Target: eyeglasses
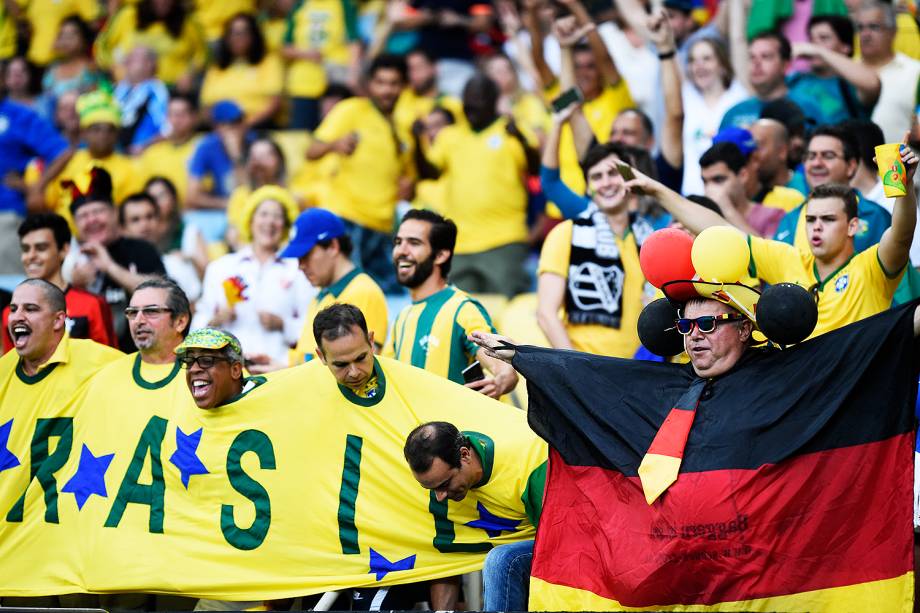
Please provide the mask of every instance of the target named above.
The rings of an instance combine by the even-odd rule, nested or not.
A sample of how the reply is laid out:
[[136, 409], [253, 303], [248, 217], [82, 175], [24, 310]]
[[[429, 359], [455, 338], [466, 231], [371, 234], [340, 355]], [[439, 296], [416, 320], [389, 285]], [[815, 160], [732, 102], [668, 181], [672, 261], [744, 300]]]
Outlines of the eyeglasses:
[[733, 321], [741, 321], [745, 318], [741, 316], [729, 314], [714, 315], [702, 316], [694, 319], [682, 318], [676, 320], [675, 325], [678, 332], [682, 335], [690, 335], [695, 325], [701, 333], [706, 334], [714, 332], [718, 324]]
[[223, 361], [230, 362], [230, 359], [224, 356], [208, 355], [189, 356], [188, 355], [177, 358], [181, 366], [188, 369], [195, 363], [202, 369], [207, 370], [213, 368], [218, 361]]
[[805, 153], [805, 159], [808, 161], [812, 161], [820, 157], [823, 161], [828, 162], [843, 158], [843, 155], [833, 151], [823, 151], [819, 152], [809, 151]]
[[879, 32], [890, 29], [889, 27], [883, 24], [877, 23], [870, 23], [862, 24], [856, 23], [858, 24], [854, 24], [857, 32], [869, 31], [874, 32]]
[[129, 307], [125, 308], [124, 313], [128, 320], [134, 320], [141, 312], [147, 319], [154, 319], [159, 317], [164, 314], [173, 312], [173, 309], [167, 307], [155, 306], [146, 306], [144, 307]]

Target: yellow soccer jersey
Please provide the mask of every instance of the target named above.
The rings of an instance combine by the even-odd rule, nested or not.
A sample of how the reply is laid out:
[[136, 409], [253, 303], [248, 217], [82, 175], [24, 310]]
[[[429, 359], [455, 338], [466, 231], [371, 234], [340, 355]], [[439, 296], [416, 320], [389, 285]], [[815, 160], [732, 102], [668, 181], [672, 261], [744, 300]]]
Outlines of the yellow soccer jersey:
[[139, 30], [137, 24], [137, 11], [135, 6], [128, 5], [121, 8], [109, 21], [103, 29], [95, 44], [95, 56], [99, 66], [113, 72], [117, 80], [124, 78], [124, 69], [123, 62], [128, 53], [137, 46], [147, 46], [157, 53], [157, 77], [168, 85], [174, 85], [184, 76], [204, 69], [208, 55], [208, 50], [203, 30], [199, 22], [192, 16], [187, 17], [178, 38], [174, 38], [162, 23], [156, 22], [144, 31]]
[[[0, 358], [0, 475], [0, 497], [5, 500], [15, 500], [35, 476], [34, 462], [59, 469], [67, 459], [73, 444], [73, 420], [76, 410], [72, 401], [81, 389], [105, 366], [123, 355], [119, 350], [89, 340], [71, 339], [66, 333], [52, 355], [35, 375], [27, 375], [22, 368], [19, 356], [14, 350]], [[45, 502], [39, 502], [41, 495], [23, 497], [12, 509], [4, 509], [21, 520], [26, 506], [40, 504], [47, 520], [57, 522], [57, 499], [62, 482], [56, 488], [47, 490]], [[48, 440], [55, 439], [54, 445], [49, 451]], [[33, 457], [18, 450], [32, 450]], [[34, 483], [33, 487], [40, 493], [43, 488]], [[40, 458], [42, 444], [44, 448], [45, 459]]]
[[[621, 79], [617, 86], [607, 86], [599, 96], [584, 103], [582, 109], [585, 117], [598, 141], [602, 143], [608, 142], [612, 125], [619, 112], [634, 105], [625, 80]], [[559, 166], [562, 180], [573, 191], [580, 194], [584, 193], [586, 185], [578, 157], [571, 128], [567, 125], [563, 129], [560, 137], [559, 154]], [[557, 84], [548, 89], [545, 94], [547, 100], [551, 100], [560, 94]]]
[[225, 23], [235, 15], [239, 13], [255, 14], [257, 9], [255, 0], [194, 0], [195, 9], [194, 14], [202, 25], [208, 42], [217, 41], [222, 35]]
[[782, 186], [774, 186], [766, 195], [763, 200], [762, 205], [769, 207], [780, 208], [788, 212], [793, 210], [805, 201], [805, 195], [793, 188]]
[[384, 354], [454, 381], [463, 385], [462, 371], [474, 361], [478, 347], [466, 338], [474, 331], [496, 332], [489, 315], [480, 303], [458, 288], [449, 285], [433, 295], [405, 307], [397, 316]]
[[465, 125], [467, 124], [461, 101], [456, 97], [440, 94], [434, 97], [422, 96], [415, 93], [410, 87], [406, 87], [401, 93], [393, 112], [394, 122], [401, 138], [408, 140], [411, 136], [411, 127], [415, 121], [426, 116], [437, 106], [441, 107], [449, 111], [454, 117], [455, 123]]
[[182, 201], [187, 193], [188, 177], [188, 163], [199, 141], [198, 137], [194, 137], [185, 143], [177, 145], [167, 140], [158, 142], [146, 148], [137, 160], [137, 166], [140, 184], [144, 184], [151, 178], [155, 176], [164, 176], [173, 182]]
[[69, 192], [61, 188], [60, 183], [65, 180], [84, 174], [91, 165], [96, 165], [108, 171], [112, 178], [114, 202], [117, 206], [128, 196], [143, 189], [143, 184], [132, 159], [119, 153], [114, 153], [106, 158], [98, 159], [92, 158], [87, 149], [79, 149], [73, 156], [55, 180], [50, 182], [45, 192], [46, 201], [51, 208], [69, 220], [71, 219], [69, 207], [71, 201]]
[[442, 171], [446, 186], [447, 196], [445, 214], [458, 225], [458, 237], [455, 253], [461, 254], [481, 252], [508, 244], [527, 241], [527, 194], [525, 186], [527, 164], [524, 149], [516, 138], [507, 133], [507, 119], [499, 118], [484, 130], [477, 132], [466, 126], [449, 125], [439, 133], [427, 156], [431, 163]]
[[41, 66], [49, 64], [55, 57], [53, 46], [59, 30], [61, 22], [70, 15], [76, 15], [88, 22], [94, 22], [99, 16], [101, 3], [96, 0], [30, 0], [24, 3], [25, 9], [25, 16], [31, 27], [31, 33], [27, 55], [29, 60]]
[[315, 133], [316, 138], [328, 144], [355, 131], [358, 135], [358, 145], [350, 157], [329, 153], [323, 159], [330, 156], [338, 162], [338, 168], [329, 183], [328, 201], [323, 206], [349, 221], [379, 232], [390, 232], [393, 227], [398, 181], [407, 168], [404, 144], [397, 137], [391, 121], [381, 113], [368, 98], [357, 97], [339, 101], [323, 120]]
[[753, 237], [748, 237], [751, 255], [751, 275], [771, 284], [790, 281], [817, 293], [818, 321], [811, 338], [860, 320], [888, 309], [897, 286], [903, 274], [904, 269], [892, 275], [885, 271], [878, 257], [878, 244], [874, 245], [855, 255], [837, 270], [824, 279], [819, 279], [814, 256], [810, 250], [802, 250], [782, 242]]
[[288, 68], [287, 83], [287, 94], [297, 97], [318, 98], [326, 90], [327, 82], [324, 64], [347, 66], [350, 61], [350, 45], [359, 40], [357, 25], [357, 8], [354, 0], [299, 0], [288, 16], [283, 40], [285, 45], [293, 46], [301, 50], [315, 50], [322, 53], [323, 64], [304, 60], [294, 60]]
[[[642, 300], [645, 279], [641, 269], [634, 235], [628, 231], [625, 237], [615, 236], [616, 245], [619, 250], [625, 276], [623, 284], [621, 325], [619, 329], [596, 324], [573, 324], [563, 319], [565, 327], [573, 347], [577, 350], [600, 355], [632, 359], [640, 345], [637, 330], [638, 317], [643, 307]], [[565, 278], [568, 285], [573, 226], [573, 221], [566, 221], [556, 226], [547, 236], [540, 255], [538, 274], [551, 273]]]
[[234, 62], [225, 69], [221, 69], [215, 63], [206, 72], [200, 95], [200, 101], [203, 106], [209, 107], [223, 100], [232, 100], [238, 104], [247, 118], [251, 118], [265, 110], [274, 97], [281, 95], [284, 83], [284, 67], [279, 57], [267, 53], [259, 64], [253, 65], [243, 61]]
[[526, 129], [535, 134], [541, 133], [544, 134], [548, 133], [551, 127], [551, 118], [546, 107], [540, 97], [529, 92], [525, 92], [513, 102], [511, 114], [517, 125]]
[[291, 366], [314, 359], [316, 347], [312, 324], [317, 313], [323, 309], [336, 303], [347, 303], [358, 307], [364, 315], [370, 332], [373, 332], [375, 344], [383, 347], [387, 336], [388, 316], [385, 294], [371, 277], [357, 267], [328, 287], [321, 289], [311, 302], [304, 322], [304, 326], [296, 347], [290, 353], [290, 362]]

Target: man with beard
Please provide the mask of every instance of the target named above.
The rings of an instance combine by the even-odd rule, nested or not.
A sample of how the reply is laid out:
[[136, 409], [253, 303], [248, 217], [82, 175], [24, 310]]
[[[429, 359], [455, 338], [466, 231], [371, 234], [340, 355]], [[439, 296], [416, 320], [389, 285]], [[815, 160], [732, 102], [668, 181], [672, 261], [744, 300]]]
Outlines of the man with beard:
[[336, 174], [330, 179], [328, 195], [323, 205], [345, 221], [355, 249], [352, 259], [380, 284], [384, 292], [398, 289], [392, 270], [385, 262], [397, 201], [402, 197], [401, 188], [407, 184], [405, 147], [394, 128], [393, 110], [406, 81], [406, 63], [400, 56], [382, 55], [374, 60], [368, 72], [368, 97], [355, 97], [340, 101], [322, 121], [306, 154], [308, 160], [319, 160], [328, 155], [336, 156], [338, 165]]
[[409, 289], [412, 302], [398, 314], [384, 354], [440, 375], [460, 384], [464, 383], [463, 371], [476, 359], [493, 375], [465, 384], [471, 388], [491, 397], [498, 398], [514, 389], [518, 378], [510, 366], [491, 357], [467, 339], [472, 332], [494, 330], [490, 317], [481, 304], [448, 282], [458, 227], [453, 222], [431, 211], [411, 209], [403, 219], [393, 243], [393, 261], [399, 283]]
[[528, 174], [537, 174], [539, 166], [537, 153], [512, 120], [500, 117], [497, 111], [499, 92], [497, 85], [483, 74], [469, 79], [463, 91], [464, 113], [469, 125], [458, 123], [444, 128], [424, 156], [421, 146], [415, 149], [420, 175], [425, 178], [436, 178], [443, 174], [446, 182], [446, 214], [456, 220], [459, 235], [454, 281], [460, 287], [474, 293], [503, 294], [510, 297], [527, 290], [529, 282], [521, 266], [528, 254], [527, 203], [526, 179]]

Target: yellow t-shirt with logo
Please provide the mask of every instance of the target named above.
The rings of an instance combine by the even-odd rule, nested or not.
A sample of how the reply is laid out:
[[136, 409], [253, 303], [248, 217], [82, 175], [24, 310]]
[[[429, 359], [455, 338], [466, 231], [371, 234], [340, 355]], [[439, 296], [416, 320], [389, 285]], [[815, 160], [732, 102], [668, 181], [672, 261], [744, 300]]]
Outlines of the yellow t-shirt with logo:
[[426, 155], [430, 162], [441, 171], [446, 182], [446, 206], [443, 213], [457, 224], [458, 234], [455, 253], [462, 254], [481, 252], [509, 244], [527, 241], [527, 194], [525, 186], [527, 163], [524, 149], [516, 138], [507, 133], [508, 120], [501, 117], [479, 133], [466, 126], [448, 125], [439, 134]]
[[143, 182], [133, 159], [118, 153], [114, 153], [106, 158], [98, 159], [92, 157], [87, 149], [79, 149], [73, 156], [55, 180], [50, 182], [46, 188], [45, 197], [49, 206], [70, 221], [71, 217], [69, 207], [71, 199], [69, 190], [64, 190], [59, 183], [63, 181], [85, 174], [91, 165], [95, 165], [105, 169], [111, 176], [112, 182], [114, 203], [118, 205], [128, 196], [143, 189]]
[[357, 28], [357, 8], [353, 0], [299, 0], [288, 16], [282, 43], [304, 50], [315, 50], [322, 53], [323, 63], [318, 63], [306, 60], [294, 60], [288, 68], [287, 83], [287, 94], [297, 97], [319, 98], [328, 84], [324, 64], [347, 66], [350, 60], [349, 45], [359, 39]]
[[[642, 299], [645, 281], [639, 262], [638, 250], [634, 235], [628, 231], [624, 237], [614, 235], [625, 275], [622, 294], [622, 315], [619, 329], [596, 324], [572, 324], [566, 320], [564, 313], [560, 314], [573, 347], [580, 351], [613, 357], [632, 358], [640, 346], [637, 330], [638, 317], [643, 308]], [[559, 224], [547, 235], [541, 252], [537, 274], [551, 273], [565, 278], [567, 283], [566, 292], [570, 291], [568, 286], [573, 228], [573, 222], [569, 220]]]
[[168, 178], [175, 186], [179, 195], [180, 202], [184, 200], [187, 191], [188, 179], [188, 164], [199, 140], [196, 136], [185, 143], [177, 145], [168, 140], [157, 142], [145, 149], [136, 161], [140, 184], [145, 184], [151, 178], [155, 176], [162, 176]]
[[290, 366], [314, 359], [316, 346], [313, 330], [313, 320], [318, 312], [334, 304], [351, 304], [359, 308], [365, 317], [369, 332], [373, 332], [375, 345], [384, 346], [387, 334], [388, 318], [386, 299], [383, 292], [374, 280], [357, 267], [328, 287], [320, 290], [310, 303], [302, 332], [296, 346], [290, 353]]
[[489, 314], [480, 303], [458, 288], [449, 285], [429, 297], [406, 306], [397, 316], [385, 349], [384, 355], [426, 370], [460, 384], [464, 384], [462, 371], [474, 361], [478, 346], [468, 340], [468, 335], [475, 331], [496, 333]]
[[368, 98], [357, 97], [339, 101], [326, 116], [314, 134], [315, 138], [328, 144], [355, 131], [358, 135], [358, 145], [350, 157], [329, 152], [323, 159], [331, 157], [338, 162], [329, 182], [328, 200], [322, 205], [350, 222], [380, 232], [390, 232], [393, 228], [398, 182], [407, 167], [406, 151], [402, 141], [398, 139], [391, 121], [380, 112]]
[[27, 55], [28, 59], [39, 66], [44, 66], [52, 62], [56, 58], [53, 48], [54, 42], [58, 34], [61, 22], [70, 15], [76, 15], [85, 21], [92, 22], [99, 18], [101, 3], [97, 0], [29, 0], [25, 3], [20, 0], [20, 4], [25, 8], [25, 17], [31, 28], [31, 33]]
[[174, 38], [161, 22], [152, 23], [147, 29], [142, 31], [137, 28], [137, 7], [128, 5], [121, 8], [109, 21], [103, 29], [95, 44], [95, 56], [99, 66], [114, 73], [116, 80], [121, 80], [124, 75], [123, 61], [130, 51], [139, 45], [153, 49], [157, 55], [157, 77], [168, 85], [173, 85], [182, 77], [190, 72], [203, 70], [207, 60], [208, 50], [203, 30], [199, 22], [192, 16], [187, 17], [178, 38]]
[[819, 279], [814, 256], [810, 249], [800, 249], [786, 243], [748, 236], [751, 256], [750, 274], [771, 284], [783, 282], [795, 283], [807, 289], [813, 289], [817, 294], [818, 321], [811, 338], [860, 320], [888, 309], [905, 269], [891, 275], [885, 271], [878, 257], [878, 244], [874, 245], [855, 255], [837, 270], [824, 279]]
[[417, 95], [410, 87], [405, 87], [401, 93], [393, 112], [394, 121], [401, 138], [410, 142], [412, 124], [417, 120], [424, 118], [436, 107], [440, 107], [449, 111], [453, 116], [456, 124], [467, 124], [461, 101], [455, 97], [447, 95], [440, 95], [433, 97]]
[[281, 95], [284, 83], [284, 70], [282, 62], [277, 56], [267, 53], [260, 63], [254, 65], [244, 61], [235, 61], [223, 70], [214, 63], [206, 72], [200, 95], [200, 101], [203, 106], [209, 107], [222, 100], [232, 100], [238, 104], [248, 119], [264, 111], [275, 97]]
[[[605, 87], [602, 93], [594, 99], [583, 102], [582, 111], [599, 143], [608, 143], [612, 125], [617, 115], [624, 109], [635, 106], [625, 81], [621, 79], [617, 85]], [[583, 194], [586, 186], [570, 126], [565, 125], [560, 136], [559, 155], [560, 173], [563, 181], [574, 193]], [[559, 88], [557, 83], [545, 91], [546, 100], [551, 100], [559, 95]], [[551, 214], [558, 217], [558, 211], [551, 210]]]

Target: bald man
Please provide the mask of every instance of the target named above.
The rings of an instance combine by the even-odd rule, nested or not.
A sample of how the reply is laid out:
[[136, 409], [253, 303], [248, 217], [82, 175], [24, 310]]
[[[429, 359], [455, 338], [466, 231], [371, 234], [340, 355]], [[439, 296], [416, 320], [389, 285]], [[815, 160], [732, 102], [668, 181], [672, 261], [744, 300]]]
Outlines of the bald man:
[[788, 186], [794, 176], [788, 165], [789, 141], [788, 131], [782, 123], [773, 119], [759, 119], [748, 128], [757, 143], [757, 149], [754, 154], [758, 163], [757, 177], [760, 184], [760, 191], [754, 194], [752, 199], [766, 206], [781, 208], [787, 211], [792, 210], [804, 201], [806, 195]]

